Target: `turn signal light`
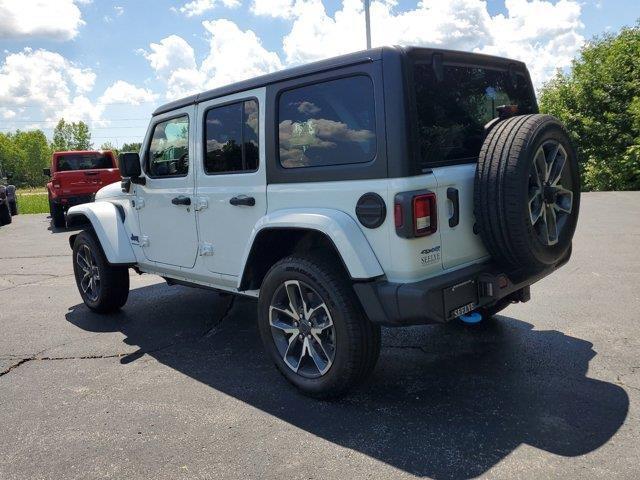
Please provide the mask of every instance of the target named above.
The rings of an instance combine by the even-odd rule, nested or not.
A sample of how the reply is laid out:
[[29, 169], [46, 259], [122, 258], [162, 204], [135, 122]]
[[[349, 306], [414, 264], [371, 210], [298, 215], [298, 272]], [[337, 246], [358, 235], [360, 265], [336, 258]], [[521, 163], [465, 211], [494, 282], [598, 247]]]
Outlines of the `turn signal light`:
[[425, 194], [414, 196], [412, 201], [413, 209], [414, 233], [416, 237], [429, 235], [437, 231], [437, 216], [436, 197], [434, 193]]

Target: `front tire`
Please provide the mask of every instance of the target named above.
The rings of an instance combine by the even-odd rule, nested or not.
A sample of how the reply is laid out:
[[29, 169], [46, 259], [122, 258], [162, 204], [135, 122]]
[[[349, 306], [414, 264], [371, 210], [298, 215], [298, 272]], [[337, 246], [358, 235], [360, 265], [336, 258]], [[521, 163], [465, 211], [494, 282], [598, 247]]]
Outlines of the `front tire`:
[[280, 260], [267, 273], [261, 287], [258, 308], [258, 318], [260, 334], [266, 350], [284, 377], [304, 394], [317, 398], [337, 398], [366, 378], [374, 368], [380, 352], [380, 327], [371, 323], [365, 316], [348, 278], [341, 266], [332, 257], [293, 255]]
[[99, 243], [93, 232], [85, 230], [76, 236], [73, 248], [73, 261], [74, 273], [79, 292], [86, 306], [97, 313], [110, 313], [118, 310], [126, 303], [129, 291], [129, 276], [127, 267], [115, 266], [109, 264]]
[[10, 208], [10, 212], [12, 216], [14, 216], [18, 215], [18, 210], [17, 201], [15, 201], [9, 203]]

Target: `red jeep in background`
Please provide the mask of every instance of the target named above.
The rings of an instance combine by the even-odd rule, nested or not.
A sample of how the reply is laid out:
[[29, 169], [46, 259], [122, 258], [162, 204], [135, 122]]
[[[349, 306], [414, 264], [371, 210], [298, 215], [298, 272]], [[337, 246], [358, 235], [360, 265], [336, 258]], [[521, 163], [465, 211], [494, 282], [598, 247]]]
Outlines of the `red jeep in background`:
[[65, 213], [71, 206], [93, 201], [96, 192], [104, 186], [120, 180], [121, 178], [115, 156], [112, 151], [67, 151], [53, 153], [52, 157], [51, 168], [44, 169], [45, 175], [51, 176], [51, 181], [47, 185], [49, 204], [53, 227], [66, 227]]

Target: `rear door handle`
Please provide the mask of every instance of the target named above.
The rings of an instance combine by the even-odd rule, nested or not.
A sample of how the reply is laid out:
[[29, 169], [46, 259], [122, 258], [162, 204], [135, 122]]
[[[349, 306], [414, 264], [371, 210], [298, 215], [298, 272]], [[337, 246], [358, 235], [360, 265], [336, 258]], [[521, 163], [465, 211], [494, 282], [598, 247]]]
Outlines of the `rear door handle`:
[[459, 194], [458, 189], [450, 187], [447, 190], [447, 198], [452, 202], [453, 206], [453, 213], [448, 222], [450, 227], [453, 228], [459, 224]]
[[191, 205], [191, 198], [186, 196], [179, 196], [172, 199], [171, 202], [174, 205], [183, 205], [187, 206]]
[[230, 204], [236, 206], [255, 206], [255, 198], [253, 197], [248, 196], [244, 195], [241, 195], [233, 197], [230, 200]]

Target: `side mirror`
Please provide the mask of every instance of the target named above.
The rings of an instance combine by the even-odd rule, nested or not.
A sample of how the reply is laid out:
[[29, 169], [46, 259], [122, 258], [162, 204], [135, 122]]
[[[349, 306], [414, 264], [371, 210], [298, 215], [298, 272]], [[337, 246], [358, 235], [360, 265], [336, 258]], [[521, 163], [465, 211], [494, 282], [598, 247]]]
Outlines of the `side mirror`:
[[127, 178], [137, 178], [141, 176], [141, 171], [140, 158], [138, 153], [132, 152], [125, 153], [121, 153], [118, 158], [119, 169], [122, 177]]
[[43, 168], [43, 175], [50, 177], [51, 177], [51, 169], [49, 168]]
[[119, 153], [118, 160], [119, 168], [121, 175], [125, 180], [123, 180], [122, 185], [123, 191], [129, 191], [131, 183], [144, 185], [146, 183], [145, 178], [141, 178], [141, 167], [139, 154], [134, 152]]

